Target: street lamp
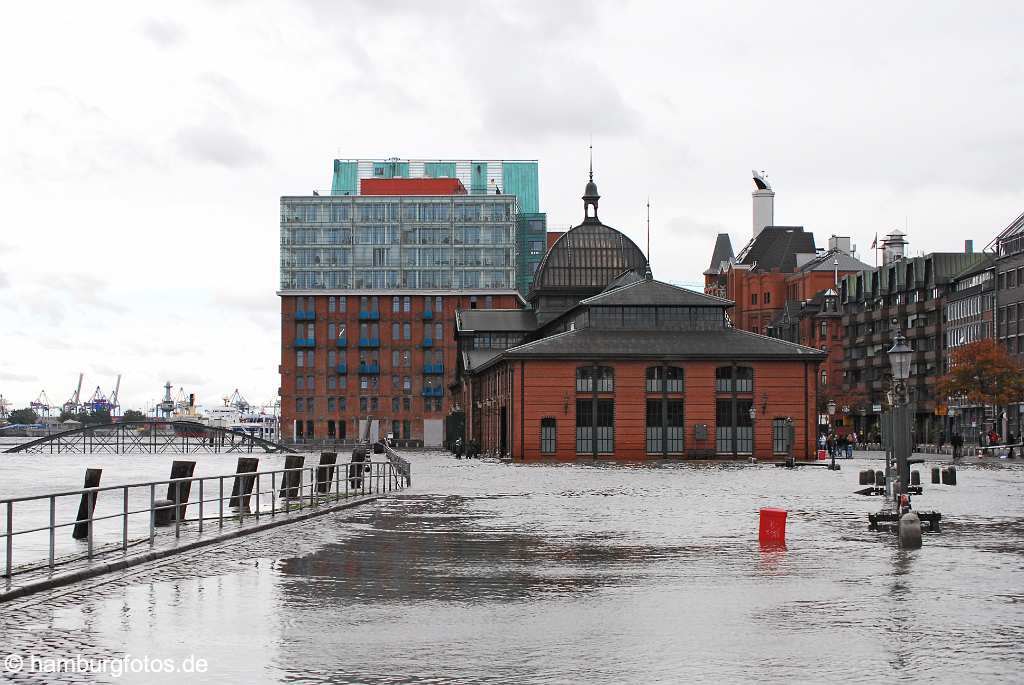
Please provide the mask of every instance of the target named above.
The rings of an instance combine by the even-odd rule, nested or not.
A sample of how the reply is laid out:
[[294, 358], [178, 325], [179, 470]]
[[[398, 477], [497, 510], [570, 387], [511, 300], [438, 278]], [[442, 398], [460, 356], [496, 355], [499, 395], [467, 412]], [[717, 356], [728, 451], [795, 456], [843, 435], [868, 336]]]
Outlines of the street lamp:
[[[834, 400], [830, 399], [826, 406], [827, 415], [829, 416], [829, 431], [831, 435], [833, 425], [833, 418], [836, 411], [836, 404]], [[835, 442], [833, 439], [831, 453], [831, 463], [830, 470], [836, 470], [835, 455], [837, 447]]]
[[908, 415], [907, 391], [905, 382], [909, 377], [913, 350], [907, 343], [902, 333], [897, 330], [892, 348], [888, 352], [893, 378], [893, 436], [892, 447], [897, 464], [897, 475], [899, 482], [899, 494], [906, 494], [909, 482], [909, 453], [912, 448], [909, 440], [910, 429]]

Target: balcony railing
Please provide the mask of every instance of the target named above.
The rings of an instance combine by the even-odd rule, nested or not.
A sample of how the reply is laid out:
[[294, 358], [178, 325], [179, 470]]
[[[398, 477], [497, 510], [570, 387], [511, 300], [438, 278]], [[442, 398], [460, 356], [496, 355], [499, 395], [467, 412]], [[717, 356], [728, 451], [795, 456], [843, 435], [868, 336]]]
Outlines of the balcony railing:
[[442, 362], [437, 364], [425, 364], [423, 370], [424, 374], [431, 374], [442, 375], [444, 372], [444, 366]]
[[347, 375], [347, 363], [339, 363], [336, 367], [336, 372], [340, 375]]
[[425, 320], [429, 320], [433, 319], [433, 312], [430, 310], [425, 310], [423, 313], [422, 318]]
[[379, 338], [360, 338], [359, 347], [366, 348], [376, 348], [380, 347], [380, 342]]
[[336, 346], [339, 348], [346, 348], [347, 346], [347, 338], [345, 337], [339, 337], [336, 341]]
[[422, 345], [423, 348], [430, 348], [433, 346], [433, 342], [431, 338], [424, 338]]
[[360, 363], [359, 368], [359, 373], [363, 375], [379, 375], [380, 371], [379, 363]]
[[315, 311], [297, 310], [295, 314], [295, 321], [315, 321]]
[[379, 311], [359, 311], [359, 320], [370, 321], [374, 321], [379, 320], [380, 316]]
[[421, 394], [425, 397], [443, 397], [443, 388], [439, 387], [424, 387]]
[[315, 347], [315, 338], [296, 338], [294, 344], [296, 348], [311, 348]]

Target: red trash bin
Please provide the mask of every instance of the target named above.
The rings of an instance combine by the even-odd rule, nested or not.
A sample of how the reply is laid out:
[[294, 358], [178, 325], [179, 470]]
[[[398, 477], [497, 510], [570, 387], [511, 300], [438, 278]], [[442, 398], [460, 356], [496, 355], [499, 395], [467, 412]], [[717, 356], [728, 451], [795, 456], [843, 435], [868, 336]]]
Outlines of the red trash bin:
[[760, 511], [759, 534], [759, 541], [761, 545], [776, 546], [781, 546], [785, 544], [785, 537], [787, 514], [786, 510], [775, 508], [762, 508]]
[[817, 451], [817, 456], [818, 460], [826, 460], [827, 458], [827, 451], [822, 449]]

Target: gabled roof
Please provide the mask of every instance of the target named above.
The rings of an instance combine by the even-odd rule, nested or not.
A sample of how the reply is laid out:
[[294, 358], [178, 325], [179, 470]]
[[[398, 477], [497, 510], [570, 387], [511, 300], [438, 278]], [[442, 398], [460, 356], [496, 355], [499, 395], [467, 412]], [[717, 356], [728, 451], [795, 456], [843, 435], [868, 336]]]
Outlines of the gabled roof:
[[784, 273], [792, 273], [796, 271], [797, 265], [796, 255], [800, 253], [816, 253], [813, 234], [804, 231], [803, 227], [767, 226], [740, 252], [736, 259], [737, 263], [756, 267], [764, 272], [776, 269]]
[[580, 305], [621, 306], [649, 306], [666, 305], [685, 306], [728, 307], [733, 306], [733, 301], [697, 292], [652, 279], [633, 283], [603, 292], [581, 301]]
[[733, 328], [711, 331], [664, 331], [580, 328], [550, 336], [506, 350], [474, 368], [479, 371], [503, 359], [583, 358], [590, 359], [618, 358], [637, 359], [722, 359], [727, 360], [786, 359], [820, 361], [827, 356], [825, 352], [786, 341]]
[[462, 352], [463, 367], [467, 371], [473, 371], [502, 354], [502, 350], [487, 349], [485, 350], [470, 350]]
[[719, 233], [716, 240], [710, 264], [704, 275], [714, 275], [718, 274], [723, 265], [733, 262], [734, 254], [730, 239], [728, 233]]
[[486, 331], [506, 332], [511, 331], [534, 331], [537, 327], [536, 311], [525, 309], [471, 309], [458, 311], [456, 315], [456, 327], [459, 332]]
[[[816, 256], [800, 266], [798, 271], [802, 272], [815, 271], [833, 271], [837, 268], [841, 271], [849, 272], [873, 269], [873, 267], [855, 258], [841, 250], [833, 249]], [[833, 261], [838, 260], [838, 268]]]
[[627, 285], [639, 282], [644, 280], [644, 274], [631, 269], [626, 271], [625, 271], [608, 284], [608, 285], [603, 292], [605, 292]]

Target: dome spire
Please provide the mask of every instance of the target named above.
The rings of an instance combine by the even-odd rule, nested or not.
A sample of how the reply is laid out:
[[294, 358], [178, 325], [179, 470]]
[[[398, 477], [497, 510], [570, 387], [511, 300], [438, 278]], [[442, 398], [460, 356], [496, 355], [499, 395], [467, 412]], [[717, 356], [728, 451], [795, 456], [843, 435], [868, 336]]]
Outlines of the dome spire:
[[582, 198], [584, 202], [585, 215], [583, 223], [600, 223], [597, 216], [598, 202], [600, 198], [596, 185], [593, 179], [593, 156], [592, 151], [593, 147], [591, 143], [589, 147], [589, 155], [590, 159], [589, 168], [589, 179], [586, 185], [584, 194]]

